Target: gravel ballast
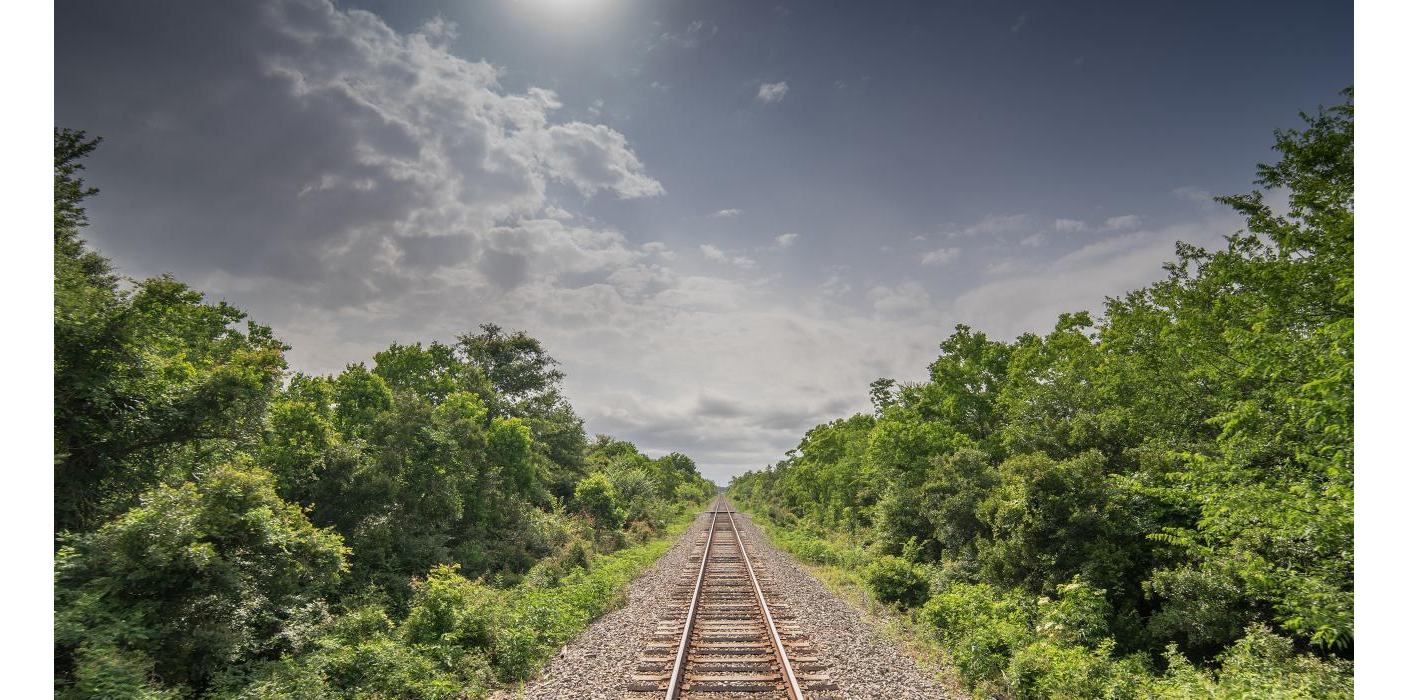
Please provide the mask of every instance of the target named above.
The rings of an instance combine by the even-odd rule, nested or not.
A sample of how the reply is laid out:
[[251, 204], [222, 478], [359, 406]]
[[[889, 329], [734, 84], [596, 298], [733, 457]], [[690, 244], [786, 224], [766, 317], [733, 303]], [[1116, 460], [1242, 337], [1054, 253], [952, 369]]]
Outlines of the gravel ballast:
[[916, 660], [885, 635], [869, 620], [866, 612], [840, 599], [785, 552], [776, 548], [745, 513], [735, 516], [746, 543], [754, 548], [758, 564], [772, 577], [781, 601], [789, 605], [802, 629], [811, 637], [818, 656], [827, 664], [832, 681], [839, 686], [842, 696], [856, 700], [931, 700], [969, 697], [963, 693], [952, 693], [919, 666]]
[[[775, 548], [761, 530], [742, 513], [735, 517], [761, 571], [772, 579], [779, 601], [790, 606], [800, 627], [811, 639], [816, 655], [827, 665], [829, 677], [840, 689], [831, 696], [867, 700], [933, 700], [967, 696], [951, 692], [875, 626], [864, 611], [838, 598], [786, 553]], [[702, 515], [682, 535], [666, 555], [629, 586], [625, 606], [598, 619], [547, 663], [539, 677], [521, 690], [500, 690], [493, 698], [616, 700], [645, 695], [628, 693], [629, 677], [642, 648], [646, 645], [682, 571], [696, 556], [698, 535], [707, 525], [707, 515]]]
[[528, 683], [524, 689], [502, 690], [493, 695], [494, 700], [525, 698], [529, 700], [618, 700], [627, 694], [632, 669], [643, 647], [649, 642], [662, 606], [671, 598], [672, 590], [682, 571], [695, 558], [697, 537], [708, 524], [708, 514], [700, 514], [694, 523], [682, 533], [668, 553], [628, 585], [626, 592], [626, 605], [596, 620], [546, 664], [538, 678]]

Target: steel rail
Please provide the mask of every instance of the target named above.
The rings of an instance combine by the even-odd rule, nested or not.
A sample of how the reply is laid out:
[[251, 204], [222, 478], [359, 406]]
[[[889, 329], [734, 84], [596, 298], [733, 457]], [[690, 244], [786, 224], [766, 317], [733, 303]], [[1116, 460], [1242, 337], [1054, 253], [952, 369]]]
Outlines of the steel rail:
[[716, 501], [710, 524], [701, 562], [689, 607], [678, 651], [669, 682], [666, 696], [667, 700], [677, 700], [680, 694], [680, 687], [687, 662], [694, 622], [709, 560], [721, 504]]
[[734, 511], [729, 511], [728, 518], [734, 533], [737, 544], [750, 578], [761, 611], [772, 640], [774, 651], [781, 665], [788, 688], [788, 696], [790, 700], [802, 700], [803, 692], [794, 672], [785, 647], [778, 632], [769, 607], [744, 546], [743, 541], [734, 519]]

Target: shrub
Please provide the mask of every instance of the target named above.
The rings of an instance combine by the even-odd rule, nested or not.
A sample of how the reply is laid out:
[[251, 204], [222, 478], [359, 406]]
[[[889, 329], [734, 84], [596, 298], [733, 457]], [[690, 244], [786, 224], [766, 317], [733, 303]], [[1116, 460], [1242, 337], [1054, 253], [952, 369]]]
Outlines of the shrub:
[[1090, 700], [1102, 698], [1113, 700], [1141, 697], [1140, 690], [1150, 676], [1149, 664], [1143, 653], [1120, 659], [1112, 659], [1113, 643], [1107, 639], [1095, 649], [1043, 640], [1038, 640], [1016, 651], [1005, 673], [1005, 682], [1009, 692], [1019, 700]]
[[152, 681], [154, 662], [146, 655], [141, 652], [104, 645], [86, 645], [78, 651], [73, 685], [56, 694], [56, 698], [130, 698], [134, 700], [175, 700], [182, 696], [177, 691], [158, 687]]
[[929, 595], [929, 581], [921, 567], [898, 557], [883, 556], [867, 567], [864, 575], [868, 587], [876, 598], [883, 602], [904, 607], [915, 607], [921, 605]]
[[469, 650], [485, 650], [491, 647], [495, 625], [493, 616], [499, 605], [499, 593], [479, 582], [471, 581], [457, 573], [458, 565], [437, 565], [426, 579], [413, 584], [414, 593], [409, 613], [399, 630], [402, 639], [412, 645], [450, 645]]
[[59, 668], [73, 655], [77, 683], [97, 683], [98, 677], [113, 679], [153, 663], [152, 675], [163, 685], [201, 691], [216, 672], [247, 660], [270, 658], [295, 649], [304, 630], [325, 616], [319, 596], [335, 584], [345, 569], [346, 550], [338, 534], [313, 527], [299, 508], [277, 497], [271, 473], [230, 463], [213, 469], [196, 482], [160, 487], [143, 495], [142, 504], [73, 543], [57, 555], [55, 637]]
[[1148, 632], [1156, 639], [1176, 641], [1182, 650], [1194, 656], [1210, 656], [1244, 635], [1247, 622], [1256, 620], [1258, 616], [1247, 604], [1242, 594], [1242, 584], [1233, 577], [1222, 572], [1192, 567], [1178, 567], [1154, 571], [1151, 578], [1142, 585], [1148, 596], [1161, 599], [1161, 607], [1147, 621]]
[[808, 563], [822, 565], [830, 565], [838, 563], [838, 555], [828, 542], [814, 536], [794, 531], [786, 531], [780, 536], [774, 538], [776, 544], [786, 549], [800, 560]]
[[1038, 606], [1038, 622], [1036, 628], [1039, 633], [1057, 643], [1068, 645], [1074, 644], [1092, 647], [1102, 642], [1108, 632], [1108, 623], [1112, 610], [1106, 599], [1104, 590], [1092, 587], [1075, 576], [1072, 582], [1057, 586], [1058, 597], [1055, 601], [1047, 598], [1041, 599]]
[[574, 498], [576, 507], [582, 512], [590, 516], [598, 527], [611, 530], [619, 529], [625, 521], [626, 513], [619, 503], [615, 486], [607, 475], [601, 472], [597, 472], [580, 481], [576, 486]]
[[367, 698], [398, 698], [410, 700], [453, 700], [466, 697], [485, 698], [486, 662], [481, 656], [463, 654], [455, 662], [461, 666], [455, 673], [434, 657], [424, 654], [382, 633], [360, 641], [352, 642], [335, 637], [324, 640], [310, 653], [282, 661], [267, 676], [246, 687], [237, 697], [252, 700], [276, 697], [298, 700], [363, 700]]
[[701, 481], [694, 483], [682, 483], [676, 486], [673, 498], [678, 502], [700, 504], [707, 500], [712, 494], [713, 490], [712, 483], [705, 481]]
[[962, 680], [972, 688], [987, 679], [1001, 679], [1015, 649], [1028, 643], [1031, 638], [1028, 611], [1015, 600], [999, 597], [993, 588], [985, 584], [952, 583], [945, 591], [930, 598], [922, 608], [919, 618], [938, 634], [953, 658], [954, 664]]
[[509, 593], [498, 618], [493, 647], [493, 662], [498, 678], [504, 682], [516, 682], [530, 677], [543, 662], [591, 621], [611, 608], [620, 598], [620, 590], [668, 550], [669, 542], [661, 540], [596, 558], [588, 570], [572, 570], [557, 587], [545, 588], [523, 587]]
[[1301, 700], [1328, 698], [1350, 698], [1354, 695], [1352, 663], [1342, 660], [1324, 660], [1309, 654], [1296, 654], [1291, 640], [1277, 635], [1263, 624], [1254, 624], [1248, 628], [1245, 636], [1219, 655], [1220, 668], [1214, 671], [1194, 666], [1171, 645], [1166, 655], [1169, 667], [1165, 676], [1148, 687], [1148, 696], [1170, 698], [1213, 697], [1238, 698], [1271, 698]]

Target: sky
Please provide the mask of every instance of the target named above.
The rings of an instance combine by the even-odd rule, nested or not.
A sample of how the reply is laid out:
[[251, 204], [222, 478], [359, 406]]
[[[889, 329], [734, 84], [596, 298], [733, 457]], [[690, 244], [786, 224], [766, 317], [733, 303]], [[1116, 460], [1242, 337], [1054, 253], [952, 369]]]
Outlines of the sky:
[[717, 481], [776, 461], [817, 423], [870, 409], [867, 387], [878, 376], [918, 382], [958, 322], [1003, 339], [1049, 330], [1060, 313], [1100, 308], [1104, 300], [1158, 280], [1177, 240], [1215, 248], [1243, 224], [1211, 196], [1251, 190], [1256, 163], [1272, 160], [1272, 129], [1299, 125], [1297, 112], [1336, 102], [1354, 79], [1353, 7], [1340, 2], [952, 2], [906, 3], [625, 0], [60, 2], [55, 3], [55, 124], [104, 137], [86, 176], [102, 193], [90, 202], [88, 239], [130, 276], [172, 275], [274, 327], [294, 371], [334, 373], [395, 342], [446, 341], [485, 322], [530, 332], [564, 365], [566, 394], [591, 432], [632, 440], [651, 456], [681, 450]]

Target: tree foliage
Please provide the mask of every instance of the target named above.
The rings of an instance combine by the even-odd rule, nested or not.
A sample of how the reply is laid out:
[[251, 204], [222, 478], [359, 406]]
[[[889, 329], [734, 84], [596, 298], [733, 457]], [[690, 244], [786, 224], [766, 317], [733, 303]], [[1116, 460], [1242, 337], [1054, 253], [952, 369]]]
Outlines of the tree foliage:
[[80, 696], [89, 694], [82, 689], [98, 677], [110, 679], [132, 665], [149, 670], [162, 688], [200, 690], [236, 660], [274, 657], [293, 649], [301, 629], [325, 615], [322, 594], [332, 589], [346, 569], [347, 550], [338, 534], [314, 527], [297, 507], [279, 500], [271, 474], [239, 463], [219, 466], [180, 486], [160, 486], [144, 495], [140, 505], [63, 547], [57, 555], [56, 643], [61, 667], [72, 666], [77, 682], [69, 689]]
[[[1281, 667], [1305, 668], [1326, 689], [1345, 675], [1354, 635], [1353, 472], [1353, 91], [1347, 103], [1304, 116], [1302, 128], [1276, 131], [1277, 163], [1260, 165], [1256, 185], [1288, 196], [1288, 209], [1273, 211], [1260, 191], [1220, 198], [1247, 222], [1216, 252], [1181, 243], [1161, 282], [1107, 301], [1103, 314], [1064, 313], [1052, 332], [1001, 343], [961, 325], [946, 339], [923, 384], [875, 381], [870, 391], [874, 412], [816, 427], [782, 463], [735, 479], [729, 493], [781, 522], [830, 533], [868, 547], [878, 559], [863, 575], [881, 599], [900, 603], [899, 587], [876, 583], [908, 561], [932, 569], [935, 594], [920, 612], [943, 637], [965, 679], [983, 693], [1067, 697], [1064, 687], [1092, 688], [1078, 697], [1129, 686], [1128, 672], [1173, 659], [1158, 694], [1207, 689], [1301, 687], [1277, 676]], [[1220, 678], [1183, 672], [1181, 658], [1219, 661]], [[1260, 662], [1264, 673], [1240, 669]]]
[[89, 530], [135, 504], [138, 494], [161, 483], [176, 483], [193, 475], [199, 468], [220, 462], [233, 450], [251, 447], [259, 434], [267, 405], [281, 387], [285, 348], [265, 326], [245, 321], [245, 314], [223, 302], [207, 304], [202, 294], [167, 276], [126, 283], [115, 274], [107, 260], [88, 248], [78, 233], [87, 220], [82, 201], [98, 192], [79, 177], [83, 158], [98, 144], [79, 131], [55, 130], [55, 239], [54, 338], [56, 530]]
[[395, 344], [333, 376], [286, 372], [285, 345], [235, 307], [213, 302], [171, 277], [126, 280], [82, 240], [85, 199], [98, 193], [81, 178], [83, 160], [98, 144], [79, 131], [55, 130], [55, 327], [56, 695], [75, 698], [151, 697], [455, 698], [482, 695], [492, 684], [526, 678], [553, 650], [617, 600], [617, 590], [647, 564], [654, 542], [619, 554], [709, 498], [713, 488], [687, 456], [675, 453], [652, 459], [630, 443], [601, 438], [588, 445], [580, 419], [560, 390], [564, 376], [538, 339], [489, 324], [450, 343]]

